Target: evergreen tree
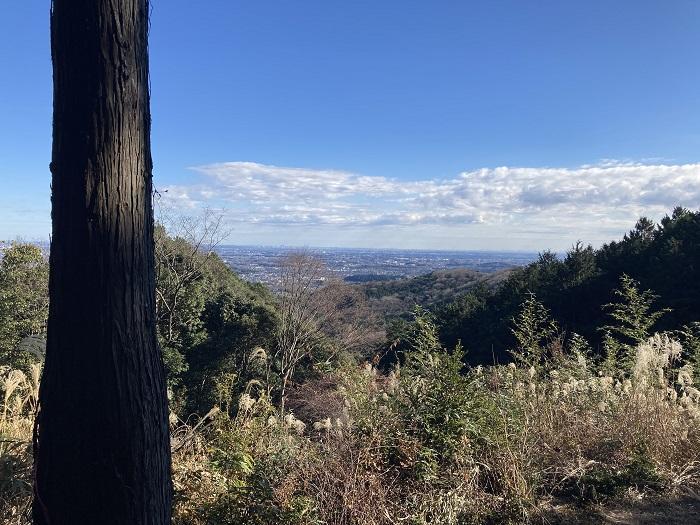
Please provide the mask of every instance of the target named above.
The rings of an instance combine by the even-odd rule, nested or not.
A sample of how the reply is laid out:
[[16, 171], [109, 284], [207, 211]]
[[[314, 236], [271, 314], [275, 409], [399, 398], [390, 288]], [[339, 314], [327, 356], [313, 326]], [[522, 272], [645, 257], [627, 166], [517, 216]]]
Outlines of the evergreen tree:
[[534, 293], [529, 293], [522, 305], [519, 313], [512, 320], [512, 327], [511, 331], [516, 340], [516, 348], [510, 352], [516, 361], [528, 367], [533, 366], [538, 367], [546, 357], [547, 348], [559, 330], [557, 323], [551, 319], [550, 314], [546, 307], [538, 301]]
[[[0, 263], [0, 364], [22, 369], [26, 369], [29, 363], [38, 359], [39, 355], [34, 355], [25, 349], [21, 343], [32, 336], [36, 336], [42, 340], [45, 333], [48, 310], [48, 261], [38, 246], [22, 243], [16, 243], [6, 250]], [[39, 347], [43, 346], [40, 340]]]
[[614, 291], [614, 295], [618, 298], [617, 302], [603, 305], [613, 323], [602, 328], [605, 335], [604, 346], [606, 353], [606, 362], [608, 366], [617, 365], [625, 370], [629, 370], [633, 364], [635, 357], [636, 346], [645, 341], [652, 335], [653, 328], [668, 309], [654, 310], [652, 305], [658, 297], [650, 290], [640, 291], [638, 282], [624, 273], [620, 279], [620, 287]]
[[563, 262], [565, 278], [565, 283], [561, 283], [568, 288], [577, 286], [591, 279], [598, 271], [595, 259], [595, 251], [591, 245], [585, 246], [580, 242], [577, 242], [568, 252]]
[[416, 306], [408, 338], [409, 349], [406, 354], [405, 364], [401, 369], [401, 394], [398, 398], [399, 413], [409, 438], [417, 441], [420, 445], [414, 467], [416, 476], [423, 480], [433, 479], [438, 471], [438, 466], [452, 461], [456, 450], [463, 445], [462, 436], [472, 428], [477, 418], [474, 403], [476, 395], [469, 389], [469, 380], [462, 372], [463, 351], [459, 345], [451, 352], [442, 347], [438, 338], [437, 328], [431, 314]]
[[[48, 288], [49, 266], [46, 258], [39, 247], [32, 244], [16, 243], [6, 250], [0, 263], [0, 365], [6, 365], [13, 368], [26, 369], [31, 362], [39, 359], [42, 350], [49, 307], [49, 295]], [[26, 348], [25, 342], [33, 338], [36, 348]]]

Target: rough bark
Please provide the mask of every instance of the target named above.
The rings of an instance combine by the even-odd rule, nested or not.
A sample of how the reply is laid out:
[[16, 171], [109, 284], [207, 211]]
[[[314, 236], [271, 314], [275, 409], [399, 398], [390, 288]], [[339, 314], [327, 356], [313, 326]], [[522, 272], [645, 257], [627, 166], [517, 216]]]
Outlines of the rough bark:
[[35, 432], [35, 468], [34, 523], [42, 525], [108, 524], [169, 524], [171, 511], [170, 451], [166, 389], [162, 360], [156, 340], [148, 66], [148, 0], [53, 0], [51, 16], [51, 40], [54, 80], [52, 176], [52, 233], [50, 259], [50, 302], [46, 359]]

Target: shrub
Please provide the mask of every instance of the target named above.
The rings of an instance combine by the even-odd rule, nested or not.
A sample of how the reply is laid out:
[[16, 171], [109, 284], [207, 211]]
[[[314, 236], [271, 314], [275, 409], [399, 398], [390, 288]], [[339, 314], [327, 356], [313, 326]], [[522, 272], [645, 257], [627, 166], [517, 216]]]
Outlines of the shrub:
[[[221, 379], [223, 411], [216, 406], [201, 418], [184, 423], [173, 416], [172, 438], [175, 497], [174, 524], [252, 524], [343, 525], [408, 523], [425, 524], [527, 523], [552, 518], [552, 502], [576, 504], [601, 503], [633, 493], [668, 491], [700, 482], [700, 395], [679, 343], [666, 335], [657, 335], [637, 345], [630, 377], [615, 377], [596, 370], [581, 352], [567, 352], [536, 367], [509, 365], [463, 370], [459, 349], [450, 353], [438, 345], [431, 317], [420, 310], [415, 317], [404, 365], [386, 374], [371, 366], [348, 363], [294, 395], [307, 420], [272, 406], [265, 385], [250, 381], [241, 393], [225, 386], [236, 378]], [[38, 368], [34, 377], [8, 368], [2, 371], [1, 467], [4, 483], [0, 483], [0, 511], [10, 524], [28, 524], [31, 480], [30, 441]], [[305, 395], [329, 401], [328, 411], [303, 400]]]

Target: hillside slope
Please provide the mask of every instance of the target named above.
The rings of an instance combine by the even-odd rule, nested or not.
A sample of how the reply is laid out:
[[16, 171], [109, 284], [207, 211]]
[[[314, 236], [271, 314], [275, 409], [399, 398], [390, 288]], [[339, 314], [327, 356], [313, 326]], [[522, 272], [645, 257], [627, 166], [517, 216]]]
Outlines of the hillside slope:
[[646, 218], [641, 218], [632, 230], [619, 241], [613, 241], [597, 249], [579, 243], [561, 258], [550, 252], [542, 253], [537, 261], [511, 272], [495, 290], [489, 293], [474, 289], [454, 303], [438, 310], [442, 341], [448, 348], [461, 340], [469, 350], [473, 363], [491, 363], [495, 355], [501, 362], [508, 359], [507, 349], [514, 345], [510, 324], [524, 300], [533, 292], [548, 309], [565, 334], [577, 333], [586, 338], [596, 353], [600, 353], [603, 333], [599, 328], [611, 322], [603, 306], [616, 301], [615, 291], [623, 274], [639, 281], [641, 290], [650, 290], [659, 297], [654, 303], [655, 310], [669, 309], [654, 327], [655, 331], [671, 330], [700, 320], [700, 212], [677, 208], [657, 224]]
[[433, 307], [446, 304], [475, 289], [492, 290], [506, 279], [514, 269], [509, 269], [486, 273], [473, 270], [459, 269], [440, 270], [416, 277], [384, 281], [376, 281], [359, 285], [368, 297], [372, 310], [376, 313], [389, 318], [404, 316], [409, 316], [414, 306]]

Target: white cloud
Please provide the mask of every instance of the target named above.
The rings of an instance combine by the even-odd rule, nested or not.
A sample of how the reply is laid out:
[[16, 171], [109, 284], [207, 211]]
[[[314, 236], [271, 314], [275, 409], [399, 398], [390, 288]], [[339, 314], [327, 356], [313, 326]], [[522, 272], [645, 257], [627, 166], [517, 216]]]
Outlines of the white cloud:
[[643, 214], [658, 217], [677, 205], [700, 208], [700, 164], [649, 164], [606, 160], [600, 164], [569, 168], [541, 168], [497, 167], [465, 172], [447, 180], [429, 179], [409, 182], [383, 177], [365, 176], [344, 171], [272, 166], [249, 162], [229, 162], [192, 168], [202, 176], [198, 184], [166, 186], [164, 196], [174, 207], [190, 209], [205, 205], [227, 209], [228, 218], [235, 223], [255, 225], [288, 226], [300, 225], [368, 228], [394, 226], [432, 226], [433, 230], [472, 226], [483, 232], [490, 228], [500, 235], [510, 232], [535, 238], [549, 235], [565, 239], [591, 238], [605, 239], [629, 228], [636, 218]]

